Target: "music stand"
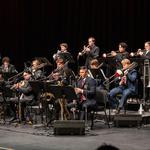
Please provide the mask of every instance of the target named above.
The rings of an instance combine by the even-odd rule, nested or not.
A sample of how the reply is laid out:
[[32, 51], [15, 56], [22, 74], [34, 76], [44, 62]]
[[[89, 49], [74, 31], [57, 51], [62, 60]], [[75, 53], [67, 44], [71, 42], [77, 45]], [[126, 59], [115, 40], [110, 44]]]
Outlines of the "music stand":
[[4, 72], [1, 73], [5, 81], [6, 81], [10, 78], [17, 74], [17, 73]]
[[105, 80], [105, 76], [102, 72], [101, 69], [90, 69], [91, 72], [95, 80], [96, 79], [101, 79], [103, 82]]

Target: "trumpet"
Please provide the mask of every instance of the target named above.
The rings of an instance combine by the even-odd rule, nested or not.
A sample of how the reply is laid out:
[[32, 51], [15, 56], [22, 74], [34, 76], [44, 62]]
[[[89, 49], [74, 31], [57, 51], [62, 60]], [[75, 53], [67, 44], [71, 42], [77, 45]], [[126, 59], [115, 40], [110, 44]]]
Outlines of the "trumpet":
[[105, 52], [103, 55], [104, 58], [109, 57], [114, 57], [116, 53], [119, 53], [119, 49], [118, 51], [111, 51], [111, 52], [106, 54]]
[[131, 52], [130, 55], [131, 57], [140, 56], [142, 55], [144, 50], [140, 49], [139, 49], [135, 52]]
[[109, 85], [115, 81], [117, 79], [115, 78], [121, 79], [122, 76], [123, 78], [123, 76], [128, 74], [129, 71], [134, 69], [139, 65], [135, 62], [131, 63], [126, 69], [117, 70], [115, 73], [116, 74], [114, 74], [103, 82], [104, 85], [110, 84]]
[[83, 55], [87, 52], [87, 48], [90, 48], [90, 45], [86, 46], [84, 46], [84, 48], [80, 53], [79, 51], [78, 56], [82, 56]]

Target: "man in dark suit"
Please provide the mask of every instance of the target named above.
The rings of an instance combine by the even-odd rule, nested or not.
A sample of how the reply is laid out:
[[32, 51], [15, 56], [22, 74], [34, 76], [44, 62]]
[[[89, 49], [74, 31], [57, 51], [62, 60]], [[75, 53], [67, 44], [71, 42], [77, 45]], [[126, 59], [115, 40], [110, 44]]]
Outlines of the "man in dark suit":
[[2, 59], [2, 63], [3, 63], [1, 67], [0, 65], [0, 71], [3, 73], [17, 73], [16, 69], [15, 69], [14, 65], [10, 64], [10, 60], [9, 57], [5, 57]]
[[[21, 119], [22, 121], [25, 120], [24, 112], [26, 104], [29, 105], [33, 105], [35, 102], [35, 94], [33, 93], [31, 85], [30, 86], [29, 81], [33, 80], [32, 79], [32, 75], [31, 72], [27, 70], [28, 71], [24, 71], [23, 76], [24, 80], [23, 80], [20, 82], [13, 85], [14, 86], [10, 88], [13, 89], [20, 93], [20, 95], [19, 99], [21, 103]], [[16, 111], [15, 102], [14, 104], [13, 99], [14, 101], [18, 100], [18, 96], [17, 98], [12, 98], [12, 102], [10, 102], [11, 109], [12, 115], [13, 116], [10, 120], [10, 122], [14, 121], [15, 120], [17, 115], [16, 116]]]
[[39, 60], [37, 59], [36, 59], [32, 61], [32, 65], [30, 69], [29, 67], [29, 70], [32, 74], [32, 78], [35, 80], [41, 79], [45, 77], [44, 74], [44, 72], [40, 69], [39, 68], [40, 64], [41, 64]]
[[81, 55], [86, 54], [86, 58], [85, 65], [87, 68], [90, 68], [90, 61], [93, 59], [95, 59], [99, 57], [100, 50], [98, 46], [95, 45], [95, 38], [93, 37], [89, 37], [88, 40], [88, 46], [86, 46], [88, 47], [84, 46], [84, 51], [83, 49], [84, 53], [79, 52], [79, 55], [77, 56], [83, 56]]
[[144, 45], [145, 49], [144, 51], [140, 51], [139, 54], [142, 58], [149, 59], [150, 59], [150, 41], [147, 41], [147, 43], [146, 41]]
[[69, 51], [68, 53], [68, 44], [66, 43], [61, 43], [60, 46], [60, 50], [56, 51], [58, 52], [54, 54], [53, 57], [53, 58], [55, 62], [60, 59], [64, 59], [63, 60], [66, 66], [70, 65], [68, 66], [71, 67], [70, 64], [74, 64], [74, 60], [73, 57]]
[[76, 86], [75, 91], [77, 95], [78, 99], [77, 104], [79, 109], [81, 113], [80, 114], [80, 120], [83, 120], [85, 115], [85, 109], [89, 110], [94, 108], [96, 104], [95, 95], [96, 97], [96, 81], [90, 77], [88, 77], [88, 71], [86, 67], [81, 67], [80, 70], [79, 75], [80, 73], [80, 79], [77, 83], [77, 88]]
[[[121, 94], [121, 97], [119, 105], [117, 109], [117, 112], [115, 113], [119, 113], [120, 111], [123, 107], [126, 102], [128, 97], [133, 94], [137, 94], [137, 71], [134, 69], [128, 71], [124, 71], [124, 76], [122, 77], [118, 87], [112, 89], [109, 93], [109, 99], [113, 107], [116, 107], [117, 103], [116, 96], [119, 94]], [[123, 70], [126, 70], [129, 66], [131, 64], [129, 59], [124, 59], [123, 61], [122, 59]]]

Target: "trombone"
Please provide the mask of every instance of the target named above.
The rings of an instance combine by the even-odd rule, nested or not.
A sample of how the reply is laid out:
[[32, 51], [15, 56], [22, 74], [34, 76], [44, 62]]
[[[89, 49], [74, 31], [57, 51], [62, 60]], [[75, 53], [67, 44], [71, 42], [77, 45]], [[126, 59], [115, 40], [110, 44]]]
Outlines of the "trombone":
[[116, 74], [114, 74], [103, 82], [104, 85], [110, 84], [109, 85], [114, 82], [115, 82], [116, 79], [118, 78], [118, 79], [122, 77], [126, 72], [127, 75], [128, 71], [135, 69], [138, 65], [136, 62], [131, 63], [128, 67], [129, 68], [118, 70], [114, 73]]

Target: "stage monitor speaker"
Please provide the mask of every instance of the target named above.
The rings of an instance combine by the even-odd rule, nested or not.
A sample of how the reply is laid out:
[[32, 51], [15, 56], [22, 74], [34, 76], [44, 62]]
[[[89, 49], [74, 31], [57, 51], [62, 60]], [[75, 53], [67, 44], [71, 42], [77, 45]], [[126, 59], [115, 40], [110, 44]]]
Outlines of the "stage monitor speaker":
[[142, 119], [142, 115], [136, 114], [117, 114], [119, 115], [115, 115], [114, 118], [114, 125], [117, 127], [134, 127], [135, 126], [140, 127], [141, 125]]
[[85, 135], [85, 121], [81, 120], [62, 120], [64, 121], [60, 120], [55, 120], [54, 123], [54, 135]]

